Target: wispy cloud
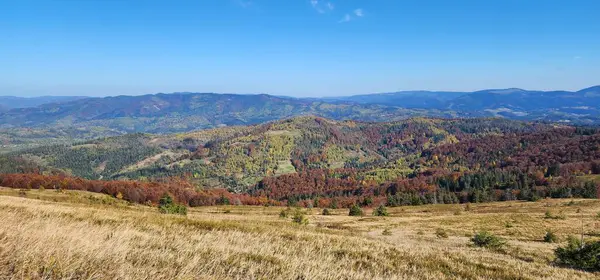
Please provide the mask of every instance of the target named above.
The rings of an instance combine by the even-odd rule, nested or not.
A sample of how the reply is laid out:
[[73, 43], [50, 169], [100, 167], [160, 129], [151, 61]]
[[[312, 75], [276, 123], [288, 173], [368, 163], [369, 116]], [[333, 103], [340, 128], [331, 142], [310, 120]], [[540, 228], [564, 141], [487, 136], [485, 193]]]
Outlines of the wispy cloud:
[[575, 60], [579, 60], [583, 58], [580, 56], [576, 56], [572, 58]]
[[359, 8], [357, 9], [356, 9], [351, 13], [346, 13], [343, 18], [339, 21], [339, 23], [343, 23], [351, 21], [359, 18], [364, 17], [364, 13], [363, 9]]
[[317, 0], [310, 0], [310, 3], [313, 8], [314, 9], [319, 13], [326, 13], [329, 11], [335, 10], [334, 9], [335, 7], [333, 3], [331, 2], [325, 2]]
[[364, 13], [362, 9], [359, 8], [354, 10], [354, 14], [358, 17], [363, 17], [364, 15]]
[[320, 13], [324, 13], [325, 12], [324, 10], [320, 8], [319, 1], [317, 0], [311, 0], [310, 2], [312, 6], [316, 11]]
[[351, 18], [350, 14], [345, 14], [345, 15], [339, 22], [339, 23], [343, 23], [348, 22], [352, 20], [352, 16]]

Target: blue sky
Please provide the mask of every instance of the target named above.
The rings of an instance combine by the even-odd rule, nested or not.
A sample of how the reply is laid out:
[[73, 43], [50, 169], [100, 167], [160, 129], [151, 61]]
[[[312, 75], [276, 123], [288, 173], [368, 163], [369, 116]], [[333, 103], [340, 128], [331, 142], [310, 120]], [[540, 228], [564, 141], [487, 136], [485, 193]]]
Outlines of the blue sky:
[[419, 0], [213, 0], [181, 1], [74, 0], [64, 1], [40, 0], [0, 0], [0, 95], [89, 95], [94, 96], [184, 91], [205, 92], [262, 93], [297, 96], [331, 96], [420, 89], [429, 90], [470, 90], [513, 87], [532, 89], [579, 89], [600, 83], [600, 0], [563, 0]]

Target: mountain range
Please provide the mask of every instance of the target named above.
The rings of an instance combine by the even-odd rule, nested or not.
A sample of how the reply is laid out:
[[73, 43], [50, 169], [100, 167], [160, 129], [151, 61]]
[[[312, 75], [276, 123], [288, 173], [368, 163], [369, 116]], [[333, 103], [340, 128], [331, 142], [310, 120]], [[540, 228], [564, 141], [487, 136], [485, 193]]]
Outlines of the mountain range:
[[[489, 115], [499, 115], [510, 118], [535, 120], [564, 121], [587, 122], [592, 120], [600, 107], [600, 85], [573, 92], [569, 91], [534, 91], [515, 88], [503, 89], [493, 89], [470, 92], [408, 91], [389, 93], [360, 95], [336, 98], [332, 100], [352, 101], [361, 104], [376, 104], [409, 108], [435, 109], [442, 110], [454, 110], [466, 112], [484, 112]], [[562, 115], [563, 119], [559, 119]]]
[[183, 132], [227, 126], [250, 125], [299, 116], [312, 115], [337, 120], [380, 121], [397, 121], [415, 117], [456, 118], [497, 117], [519, 120], [566, 123], [580, 125], [596, 125], [600, 123], [600, 85], [576, 91], [534, 91], [519, 89], [495, 89], [470, 92], [414, 91], [321, 98], [298, 98], [260, 94], [255, 95], [237, 94], [193, 93], [187, 92], [166, 94], [162, 93], [137, 96], [121, 96], [97, 98], [71, 97], [50, 97], [30, 98], [0, 97], [0, 104], [6, 108], [0, 113], [0, 150], [17, 147], [26, 147], [70, 140], [82, 140], [140, 132], [161, 134]]

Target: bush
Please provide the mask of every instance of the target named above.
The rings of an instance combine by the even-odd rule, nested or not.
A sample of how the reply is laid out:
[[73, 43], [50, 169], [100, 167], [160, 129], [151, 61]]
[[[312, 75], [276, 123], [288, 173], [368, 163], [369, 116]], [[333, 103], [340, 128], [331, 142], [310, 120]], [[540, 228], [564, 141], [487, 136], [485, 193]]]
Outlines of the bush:
[[544, 238], [544, 242], [550, 243], [554, 243], [558, 242], [558, 236], [553, 232], [549, 230], [548, 230], [545, 235]]
[[573, 237], [569, 237], [568, 241], [566, 246], [555, 249], [556, 262], [561, 265], [588, 271], [600, 271], [600, 241], [586, 242], [583, 243], [579, 240]]
[[467, 211], [471, 211], [471, 208], [470, 203], [467, 203], [465, 206], [464, 211], [469, 212]]
[[447, 233], [444, 229], [440, 228], [438, 228], [435, 233], [438, 238], [448, 238], [448, 234]]
[[164, 214], [174, 214], [187, 215], [187, 209], [184, 205], [175, 203], [171, 197], [172, 196], [170, 196], [166, 194], [159, 200], [159, 211]]
[[338, 205], [337, 200], [333, 199], [330, 205], [330, 208], [333, 209], [337, 209], [338, 207]]
[[363, 211], [358, 205], [354, 204], [349, 210], [349, 216], [362, 216], [364, 214]]
[[380, 205], [373, 213], [374, 216], [389, 216], [389, 214], [385, 206], [384, 205]]
[[291, 210], [289, 207], [285, 209], [280, 212], [279, 217], [282, 218], [287, 218]]
[[503, 239], [485, 231], [480, 231], [473, 236], [471, 240], [475, 246], [488, 248], [497, 250], [502, 248], [506, 243]]
[[19, 188], [18, 195], [22, 197], [26, 197], [27, 195], [27, 194], [26, 190], [20, 189]]
[[293, 214], [292, 218], [292, 222], [293, 222], [300, 225], [307, 225], [308, 223], [308, 219], [305, 217], [304, 212], [303, 213], [300, 209], [296, 209]]
[[322, 215], [332, 215], [329, 209], [328, 208], [324, 208], [322, 212]]
[[544, 218], [547, 219], [559, 219], [563, 220], [567, 218], [565, 214], [563, 212], [559, 212], [559, 214], [557, 215], [555, 215], [550, 211], [549, 210], [545, 212], [545, 214]]

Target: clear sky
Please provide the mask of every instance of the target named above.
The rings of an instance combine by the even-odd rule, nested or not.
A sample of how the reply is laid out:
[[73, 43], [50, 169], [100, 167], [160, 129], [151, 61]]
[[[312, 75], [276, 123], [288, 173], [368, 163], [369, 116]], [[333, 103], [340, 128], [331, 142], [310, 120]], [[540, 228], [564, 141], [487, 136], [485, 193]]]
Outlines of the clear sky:
[[600, 84], [600, 0], [321, 0], [226, 0], [168, 1], [138, 0], [0, 0], [0, 95], [87, 95], [94, 96], [184, 91], [206, 92], [261, 93], [298, 96], [331, 96], [407, 90], [474, 90], [488, 88], [566, 89], [573, 90]]

